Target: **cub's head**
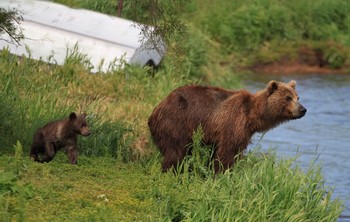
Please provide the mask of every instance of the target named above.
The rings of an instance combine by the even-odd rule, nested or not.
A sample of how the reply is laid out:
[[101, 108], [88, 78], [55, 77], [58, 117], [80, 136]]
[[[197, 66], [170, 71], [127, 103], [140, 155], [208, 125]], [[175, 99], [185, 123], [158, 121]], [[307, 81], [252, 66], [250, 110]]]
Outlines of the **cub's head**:
[[296, 91], [296, 82], [293, 80], [288, 83], [278, 82], [273, 80], [268, 83], [266, 89], [267, 97], [267, 110], [268, 114], [271, 119], [275, 119], [279, 121], [285, 121], [289, 120], [302, 118], [306, 113], [307, 109], [299, 102], [299, 97]]
[[76, 115], [75, 111], [74, 113], [73, 111], [69, 116], [69, 121], [70, 121], [72, 128], [73, 126], [73, 131], [84, 136], [89, 136], [91, 133], [88, 127], [86, 119], [86, 115], [85, 113], [80, 115]]

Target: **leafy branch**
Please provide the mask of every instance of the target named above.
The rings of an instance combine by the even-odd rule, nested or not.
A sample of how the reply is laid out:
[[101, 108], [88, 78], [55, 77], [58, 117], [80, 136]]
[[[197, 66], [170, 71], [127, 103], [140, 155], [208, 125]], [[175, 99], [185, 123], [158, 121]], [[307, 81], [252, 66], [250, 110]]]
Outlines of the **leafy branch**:
[[0, 40], [2, 40], [11, 43], [15, 43], [19, 45], [20, 45], [20, 40], [24, 38], [24, 36], [22, 30], [19, 26], [20, 22], [24, 20], [21, 14], [18, 10], [14, 8], [12, 9], [8, 9], [0, 8], [0, 34], [4, 34], [3, 33], [7, 34], [10, 38], [10, 39], [0, 36]]

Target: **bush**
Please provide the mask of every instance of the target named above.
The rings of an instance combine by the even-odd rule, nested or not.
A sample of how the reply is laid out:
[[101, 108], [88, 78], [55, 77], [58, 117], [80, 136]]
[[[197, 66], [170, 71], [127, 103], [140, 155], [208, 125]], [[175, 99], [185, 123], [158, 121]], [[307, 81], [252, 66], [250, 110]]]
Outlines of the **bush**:
[[16, 134], [14, 126], [13, 128], [13, 123], [16, 119], [15, 114], [15, 109], [4, 92], [0, 92], [0, 139], [1, 149], [0, 153], [5, 152], [16, 140], [17, 135]]
[[276, 40], [282, 41], [313, 40], [328, 40], [330, 39], [344, 43], [349, 43], [349, 35], [350, 3], [345, 0], [339, 0], [331, 1], [325, 0], [316, 2], [302, 1], [293, 2], [277, 1], [257, 1], [249, 0], [247, 1], [240, 1], [233, 3], [229, 2], [217, 4], [208, 2], [204, 5], [208, 7], [208, 15], [200, 24], [211, 36], [222, 44], [222, 49], [226, 52], [231, 52], [235, 50], [242, 51], [256, 50], [264, 44]]

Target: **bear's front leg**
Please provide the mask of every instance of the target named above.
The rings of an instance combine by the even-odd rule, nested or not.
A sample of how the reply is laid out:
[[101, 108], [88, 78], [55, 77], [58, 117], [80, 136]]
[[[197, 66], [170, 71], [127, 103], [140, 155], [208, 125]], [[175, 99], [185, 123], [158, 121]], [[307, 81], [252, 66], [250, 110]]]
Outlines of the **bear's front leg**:
[[37, 146], [33, 145], [31, 147], [30, 154], [30, 158], [37, 162], [40, 162], [39, 156], [37, 155], [39, 155], [39, 151], [37, 150], [41, 149]]
[[46, 142], [45, 145], [45, 153], [41, 161], [40, 161], [41, 163], [45, 162], [49, 162], [50, 161], [54, 158], [55, 154], [55, 150], [53, 144], [49, 142]]
[[[186, 149], [185, 149], [181, 147], [177, 149], [175, 148], [173, 148], [167, 149], [164, 155], [162, 163], [162, 172], [166, 172], [167, 171], [171, 168], [173, 167], [174, 170], [177, 170], [177, 168], [179, 165], [183, 160], [186, 154]], [[184, 145], [183, 147], [185, 147]]]
[[227, 143], [221, 142], [221, 143], [217, 148], [214, 157], [214, 163], [215, 173], [220, 173], [218, 172], [224, 171], [228, 169], [234, 165], [236, 160], [241, 158], [242, 157], [242, 153], [244, 149], [248, 144], [240, 142], [236, 142], [229, 143], [230, 141]]
[[70, 164], [77, 164], [78, 154], [78, 150], [76, 146], [71, 146], [67, 147], [67, 154]]

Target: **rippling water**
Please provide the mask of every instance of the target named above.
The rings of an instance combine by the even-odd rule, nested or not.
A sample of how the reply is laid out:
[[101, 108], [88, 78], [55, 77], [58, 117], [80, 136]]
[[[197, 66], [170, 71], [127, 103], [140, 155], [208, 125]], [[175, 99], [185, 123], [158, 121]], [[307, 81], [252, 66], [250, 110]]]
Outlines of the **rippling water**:
[[[312, 161], [317, 158], [316, 164], [322, 164], [322, 170], [326, 185], [334, 188], [333, 198], [340, 197], [344, 202], [345, 208], [342, 215], [350, 216], [350, 128], [350, 75], [288, 75], [284, 76], [251, 74], [245, 76], [245, 83], [246, 88], [252, 91], [256, 91], [265, 87], [268, 81], [273, 79], [280, 81], [288, 82], [292, 79], [297, 80], [297, 89], [301, 102], [308, 110], [305, 116], [301, 119], [285, 123], [270, 131], [265, 135], [260, 143], [262, 150], [267, 150], [271, 148], [276, 148], [278, 156], [292, 156], [301, 155], [298, 159], [298, 163], [305, 168], [309, 166]], [[255, 147], [261, 135], [257, 134], [253, 139], [250, 147]], [[338, 221], [345, 221], [345, 218]]]

